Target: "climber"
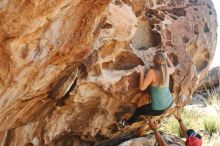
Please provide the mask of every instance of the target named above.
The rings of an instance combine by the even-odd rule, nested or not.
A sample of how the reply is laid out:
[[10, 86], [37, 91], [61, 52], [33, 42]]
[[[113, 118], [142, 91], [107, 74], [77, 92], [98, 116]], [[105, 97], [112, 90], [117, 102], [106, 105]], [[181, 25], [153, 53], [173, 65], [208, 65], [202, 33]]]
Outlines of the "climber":
[[[201, 146], [202, 144], [202, 138], [200, 134], [195, 132], [193, 129], [187, 129], [183, 122], [182, 122], [180, 110], [178, 109], [176, 113], [174, 115], [177, 120], [178, 120], [180, 127], [181, 130], [184, 135], [184, 136], [186, 139], [186, 146]], [[149, 123], [149, 127], [153, 130], [157, 141], [159, 145], [160, 146], [168, 146], [168, 145], [157, 130], [157, 125], [156, 121], [154, 121], [150, 120]]]
[[138, 107], [133, 115], [126, 123], [131, 124], [137, 121], [140, 115], [144, 115], [157, 116], [162, 114], [171, 106], [173, 102], [173, 98], [171, 93], [169, 89], [169, 75], [174, 73], [175, 69], [174, 65], [173, 64], [168, 57], [166, 52], [158, 52], [154, 57], [153, 61], [154, 63], [154, 67], [148, 71], [146, 75], [144, 75], [144, 70], [142, 66], [140, 66], [136, 67], [136, 72], [140, 73], [140, 77], [139, 82], [140, 90], [144, 91], [146, 88], [150, 86], [151, 94], [151, 103]]

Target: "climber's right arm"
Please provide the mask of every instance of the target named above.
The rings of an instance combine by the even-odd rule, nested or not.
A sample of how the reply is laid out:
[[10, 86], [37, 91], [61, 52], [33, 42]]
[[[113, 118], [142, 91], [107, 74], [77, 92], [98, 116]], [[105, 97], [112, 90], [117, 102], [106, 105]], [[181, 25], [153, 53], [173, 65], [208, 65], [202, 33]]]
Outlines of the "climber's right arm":
[[167, 52], [164, 52], [164, 54], [165, 54], [168, 66], [168, 70], [169, 74], [173, 74], [175, 72], [175, 68], [173, 64], [167, 54]]
[[169, 58], [168, 56], [167, 58], [167, 62], [169, 66], [168, 69], [169, 74], [173, 74], [175, 72], [175, 68], [173, 64]]

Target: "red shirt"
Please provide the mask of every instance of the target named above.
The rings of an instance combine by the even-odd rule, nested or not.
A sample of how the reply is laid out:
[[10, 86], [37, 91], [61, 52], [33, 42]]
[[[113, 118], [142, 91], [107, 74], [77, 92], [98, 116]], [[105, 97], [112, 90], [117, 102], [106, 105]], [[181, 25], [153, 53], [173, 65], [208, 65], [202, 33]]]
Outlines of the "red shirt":
[[202, 139], [200, 139], [194, 136], [189, 136], [186, 143], [187, 143], [187, 146], [202, 146]]

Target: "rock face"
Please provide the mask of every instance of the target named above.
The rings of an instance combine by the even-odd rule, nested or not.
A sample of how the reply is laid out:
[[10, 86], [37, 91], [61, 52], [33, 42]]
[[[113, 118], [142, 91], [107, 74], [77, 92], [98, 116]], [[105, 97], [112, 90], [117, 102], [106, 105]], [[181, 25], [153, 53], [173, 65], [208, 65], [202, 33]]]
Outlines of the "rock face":
[[206, 73], [215, 50], [216, 44], [216, 30], [217, 24], [214, 6], [210, 0], [114, 0], [48, 0], [25, 0], [21, 1], [3, 0], [0, 3], [0, 131], [0, 145], [4, 146], [43, 145], [90, 145], [101, 144], [104, 140], [118, 139], [117, 133], [130, 130], [120, 129], [116, 124], [121, 117], [134, 110], [134, 102], [146, 92], [139, 92], [138, 85], [139, 76], [133, 69], [138, 65], [145, 65], [146, 70], [152, 66], [152, 58], [157, 50], [166, 49], [175, 65], [179, 65], [178, 69], [172, 77], [171, 82], [171, 87], [176, 103], [182, 106], [189, 100], [198, 82]]

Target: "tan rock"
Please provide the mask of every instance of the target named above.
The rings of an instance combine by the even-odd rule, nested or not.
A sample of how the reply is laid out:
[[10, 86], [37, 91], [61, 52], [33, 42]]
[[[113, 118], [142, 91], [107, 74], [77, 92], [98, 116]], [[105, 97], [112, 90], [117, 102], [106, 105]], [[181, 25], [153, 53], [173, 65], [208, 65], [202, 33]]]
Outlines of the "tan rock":
[[[132, 131], [137, 131], [144, 123], [138, 124], [136, 128], [120, 129], [117, 124], [121, 117], [134, 111], [136, 101], [145, 94], [138, 90], [138, 74], [134, 71], [135, 66], [144, 64], [147, 71], [152, 65], [152, 59], [156, 51], [163, 49], [167, 50], [175, 65], [179, 65], [178, 69], [172, 77], [171, 88], [177, 104], [182, 106], [188, 102], [198, 83], [204, 76], [207, 71], [214, 54], [216, 45], [216, 30], [217, 26], [216, 15], [213, 4], [210, 0], [180, 0], [176, 1], [170, 0], [98, 0], [94, 1], [90, 0], [62, 0], [58, 1], [52, 0], [31, 1], [25, 0], [21, 1], [3, 0], [0, 4], [0, 130], [0, 145], [9, 146], [38, 145], [90, 145], [99, 144], [107, 140], [117, 139]], [[169, 115], [174, 109], [171, 109], [165, 116]]]

